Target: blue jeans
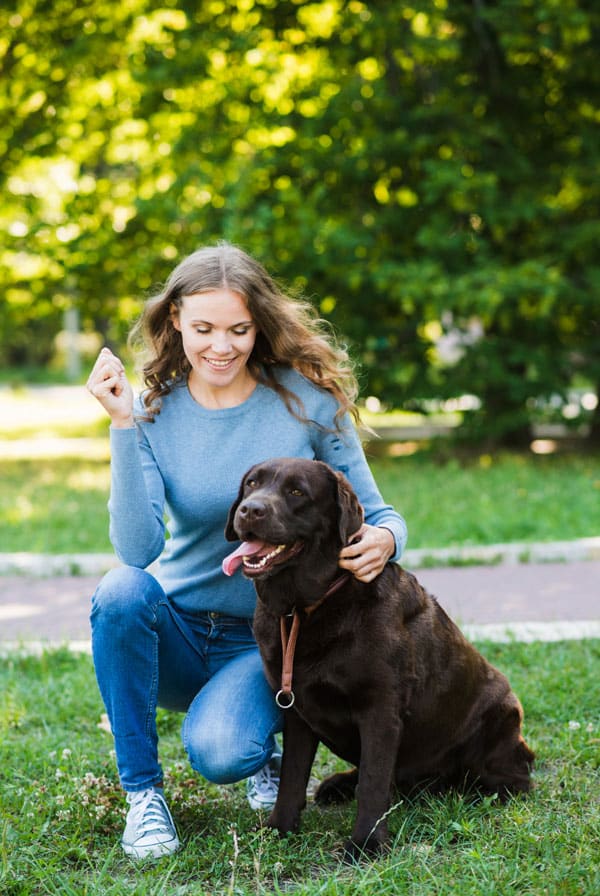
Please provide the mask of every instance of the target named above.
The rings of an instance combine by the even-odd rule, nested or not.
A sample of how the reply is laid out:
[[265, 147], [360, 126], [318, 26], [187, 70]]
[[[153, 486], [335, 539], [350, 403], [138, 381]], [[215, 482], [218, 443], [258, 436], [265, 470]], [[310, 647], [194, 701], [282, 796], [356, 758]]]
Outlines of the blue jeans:
[[91, 626], [93, 658], [99, 687], [113, 731], [120, 781], [126, 791], [139, 791], [162, 782], [163, 774], [158, 758], [157, 706], [185, 713], [181, 736], [192, 767], [210, 781], [229, 784], [254, 774], [269, 761], [275, 746], [274, 734], [282, 729], [281, 715], [265, 677], [250, 620], [210, 613], [184, 614], [176, 610], [155, 578], [145, 571], [130, 566], [111, 570], [102, 580], [92, 598]]

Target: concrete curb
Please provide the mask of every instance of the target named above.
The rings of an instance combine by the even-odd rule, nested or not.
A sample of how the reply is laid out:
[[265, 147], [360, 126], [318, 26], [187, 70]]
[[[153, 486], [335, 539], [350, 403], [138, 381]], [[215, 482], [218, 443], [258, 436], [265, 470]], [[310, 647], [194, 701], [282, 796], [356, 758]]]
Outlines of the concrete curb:
[[408, 549], [403, 556], [402, 562], [406, 567], [415, 569], [427, 567], [474, 564], [484, 565], [529, 563], [570, 562], [600, 560], [600, 536], [575, 540], [538, 543], [517, 542], [482, 546], [461, 546], [445, 548], [424, 549]]
[[115, 555], [110, 553], [86, 554], [75, 553], [71, 554], [53, 554], [17, 552], [15, 553], [0, 553], [0, 575], [24, 575], [43, 578], [51, 578], [55, 576], [101, 576], [112, 568], [119, 566], [120, 562]]
[[[439, 548], [408, 549], [403, 555], [402, 564], [412, 570], [426, 568], [459, 565], [487, 565], [544, 562], [570, 562], [592, 560], [600, 560], [600, 536], [575, 540], [540, 543], [520, 542], [482, 546], [462, 546]], [[111, 553], [85, 554], [63, 554], [59, 555], [19, 552], [15, 553], [0, 553], [0, 575], [25, 575], [44, 578], [61, 575], [73, 576], [102, 575], [110, 569], [120, 565], [118, 559]]]
[[[591, 620], [587, 621], [572, 621], [483, 624], [467, 624], [461, 626], [461, 631], [470, 641], [494, 643], [517, 643], [552, 642], [576, 640], [596, 639], [600, 638], [600, 621]], [[18, 655], [27, 656], [41, 656], [44, 652], [65, 649], [73, 653], [91, 655], [91, 642], [87, 640], [39, 640], [32, 640], [0, 642], [0, 658]]]

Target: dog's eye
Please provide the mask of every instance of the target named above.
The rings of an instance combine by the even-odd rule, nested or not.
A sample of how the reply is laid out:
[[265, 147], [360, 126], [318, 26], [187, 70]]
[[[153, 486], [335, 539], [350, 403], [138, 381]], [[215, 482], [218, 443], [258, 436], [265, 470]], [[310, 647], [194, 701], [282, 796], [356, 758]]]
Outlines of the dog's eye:
[[257, 481], [254, 479], [250, 479], [246, 481], [246, 483], [247, 487], [251, 488], [255, 488], [257, 485]]
[[301, 497], [304, 496], [304, 492], [298, 488], [294, 488], [290, 490], [290, 494], [297, 497]]

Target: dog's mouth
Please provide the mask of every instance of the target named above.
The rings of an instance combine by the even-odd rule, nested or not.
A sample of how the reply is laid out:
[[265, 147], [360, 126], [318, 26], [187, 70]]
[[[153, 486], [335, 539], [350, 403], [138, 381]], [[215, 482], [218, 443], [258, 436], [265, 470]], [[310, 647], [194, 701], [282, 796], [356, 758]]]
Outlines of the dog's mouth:
[[288, 561], [302, 550], [303, 543], [298, 541], [290, 545], [282, 544], [276, 545], [261, 541], [245, 541], [234, 551], [223, 560], [222, 566], [223, 572], [230, 577], [237, 569], [241, 565], [246, 576], [251, 577], [264, 574], [274, 567]]

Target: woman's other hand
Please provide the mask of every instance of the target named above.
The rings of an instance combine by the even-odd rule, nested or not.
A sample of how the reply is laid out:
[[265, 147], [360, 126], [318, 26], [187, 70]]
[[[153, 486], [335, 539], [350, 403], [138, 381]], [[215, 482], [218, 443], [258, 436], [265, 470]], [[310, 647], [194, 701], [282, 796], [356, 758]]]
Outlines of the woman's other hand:
[[349, 571], [360, 581], [369, 582], [382, 572], [385, 565], [395, 552], [395, 541], [390, 529], [363, 524], [361, 528], [353, 537], [348, 545], [341, 550], [339, 563], [340, 567]]

